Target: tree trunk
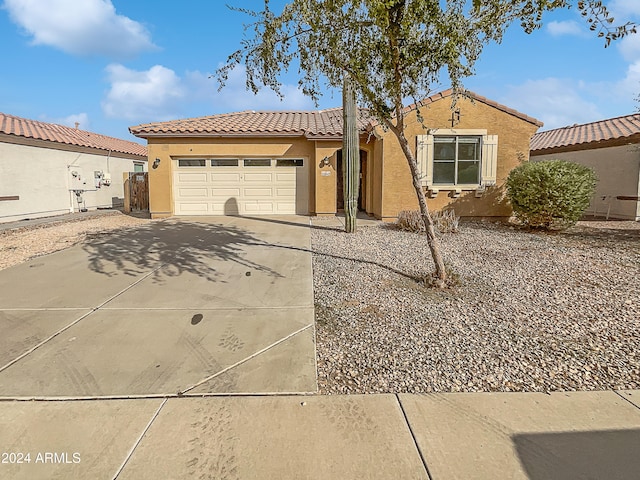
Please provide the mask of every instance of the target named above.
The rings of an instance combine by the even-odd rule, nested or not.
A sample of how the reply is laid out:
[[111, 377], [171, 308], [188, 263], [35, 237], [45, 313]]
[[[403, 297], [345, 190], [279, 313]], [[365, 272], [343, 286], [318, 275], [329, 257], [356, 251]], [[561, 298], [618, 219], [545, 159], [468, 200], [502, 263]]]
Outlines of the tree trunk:
[[430, 215], [421, 183], [420, 174], [416, 160], [410, 148], [403, 131], [395, 132], [404, 154], [407, 160], [411, 172], [414, 189], [416, 193], [420, 209], [422, 220], [425, 227], [428, 244], [435, 266], [436, 285], [442, 288], [446, 285], [447, 276], [444, 261], [441, 254], [432, 219]]
[[349, 75], [345, 72], [343, 84], [343, 153], [342, 157], [345, 222], [345, 232], [352, 233], [356, 231], [356, 221], [360, 178], [359, 139], [356, 112], [356, 95], [351, 82]]

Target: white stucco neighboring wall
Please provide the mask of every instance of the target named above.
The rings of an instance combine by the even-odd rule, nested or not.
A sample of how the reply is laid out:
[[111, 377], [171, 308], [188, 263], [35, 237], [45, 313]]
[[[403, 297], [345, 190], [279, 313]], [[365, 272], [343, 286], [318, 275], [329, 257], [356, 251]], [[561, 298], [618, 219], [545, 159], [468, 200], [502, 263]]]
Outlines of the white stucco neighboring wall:
[[[143, 170], [147, 170], [146, 161], [121, 158], [112, 152], [110, 157], [105, 153], [87, 153], [0, 142], [0, 197], [18, 196], [19, 200], [10, 200], [0, 201], [0, 223], [49, 216], [79, 211], [76, 195], [69, 191], [73, 188], [87, 190], [82, 194], [87, 209], [108, 208], [122, 206], [124, 197], [123, 182], [123, 172], [134, 171], [134, 164], [143, 164]], [[98, 189], [93, 175], [97, 171], [111, 174], [111, 186], [102, 185]], [[72, 176], [71, 172], [81, 174], [80, 178]]]
[[531, 156], [531, 161], [537, 161], [559, 159], [575, 162], [593, 168], [598, 178], [596, 192], [585, 215], [608, 216], [612, 218], [640, 220], [640, 202], [632, 200], [623, 200], [616, 198], [621, 196], [634, 197], [640, 196], [640, 145], [626, 145], [619, 146], [542, 155]]

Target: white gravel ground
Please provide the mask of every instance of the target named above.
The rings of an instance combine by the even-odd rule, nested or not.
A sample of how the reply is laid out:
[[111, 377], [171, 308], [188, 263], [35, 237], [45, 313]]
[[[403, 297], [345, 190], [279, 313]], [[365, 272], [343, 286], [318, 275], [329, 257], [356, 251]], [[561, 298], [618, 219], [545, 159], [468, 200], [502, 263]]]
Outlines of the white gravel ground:
[[115, 211], [111, 214], [97, 217], [82, 218], [72, 221], [57, 222], [11, 230], [0, 231], [0, 270], [25, 262], [31, 258], [50, 253], [67, 248], [84, 240], [87, 234], [104, 232], [148, 223], [152, 220], [133, 217]]
[[567, 232], [553, 234], [533, 233], [488, 222], [463, 222], [459, 233], [443, 235], [441, 244], [445, 260], [460, 276], [461, 286], [441, 291], [426, 288], [414, 279], [433, 271], [425, 236], [396, 230], [388, 226], [363, 227], [351, 235], [336, 229], [317, 227], [312, 233], [319, 383], [321, 393], [529, 391], [640, 389], [640, 222], [581, 222]]

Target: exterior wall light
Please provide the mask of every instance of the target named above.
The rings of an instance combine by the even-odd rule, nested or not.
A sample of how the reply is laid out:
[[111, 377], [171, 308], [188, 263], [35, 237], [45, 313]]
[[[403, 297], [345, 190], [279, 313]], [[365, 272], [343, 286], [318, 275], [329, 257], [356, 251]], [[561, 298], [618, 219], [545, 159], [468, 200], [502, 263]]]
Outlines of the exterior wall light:
[[153, 169], [157, 169], [160, 163], [160, 158], [156, 158], [153, 163], [152, 166]]

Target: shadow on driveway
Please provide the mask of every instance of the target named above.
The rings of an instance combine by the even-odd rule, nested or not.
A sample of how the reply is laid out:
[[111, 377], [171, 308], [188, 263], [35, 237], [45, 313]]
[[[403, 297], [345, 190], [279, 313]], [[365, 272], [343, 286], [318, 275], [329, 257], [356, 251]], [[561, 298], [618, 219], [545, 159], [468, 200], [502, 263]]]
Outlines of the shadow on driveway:
[[281, 277], [280, 273], [246, 258], [247, 246], [269, 246], [246, 230], [230, 225], [204, 224], [171, 220], [160, 222], [144, 227], [138, 227], [105, 234], [93, 234], [88, 236], [82, 248], [89, 256], [89, 269], [97, 273], [112, 276], [114, 271], [133, 276], [156, 269], [153, 276], [154, 280], [159, 281], [162, 275], [172, 277], [187, 273], [195, 274], [210, 281], [225, 282], [218, 271], [213, 268], [211, 260], [217, 260], [233, 262], [253, 270], [262, 272], [274, 277]]
[[637, 454], [640, 443], [640, 431], [636, 429], [622, 430], [571, 432], [533, 433], [515, 435], [513, 439], [519, 458], [530, 480], [562, 480], [571, 478], [598, 479], [625, 479], [640, 478], [640, 459]]

